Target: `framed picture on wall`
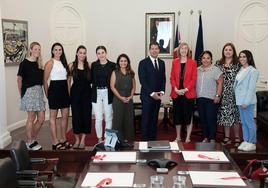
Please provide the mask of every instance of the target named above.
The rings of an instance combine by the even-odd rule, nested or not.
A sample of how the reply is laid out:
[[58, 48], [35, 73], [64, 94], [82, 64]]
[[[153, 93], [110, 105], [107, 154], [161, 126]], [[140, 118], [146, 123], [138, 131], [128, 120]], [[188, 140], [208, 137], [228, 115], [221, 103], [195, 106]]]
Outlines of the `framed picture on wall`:
[[145, 35], [146, 40], [145, 45], [145, 49], [146, 57], [149, 53], [149, 44], [152, 42], [158, 42], [160, 46], [160, 52], [159, 57], [166, 58], [171, 58], [173, 54], [174, 40], [175, 26], [175, 14], [174, 12], [172, 13], [146, 13], [145, 20]]
[[28, 25], [27, 21], [15, 20], [6, 19], [2, 19], [2, 25], [3, 39], [4, 57], [4, 61], [6, 66], [13, 65], [18, 65], [25, 57], [27, 53], [28, 45]]

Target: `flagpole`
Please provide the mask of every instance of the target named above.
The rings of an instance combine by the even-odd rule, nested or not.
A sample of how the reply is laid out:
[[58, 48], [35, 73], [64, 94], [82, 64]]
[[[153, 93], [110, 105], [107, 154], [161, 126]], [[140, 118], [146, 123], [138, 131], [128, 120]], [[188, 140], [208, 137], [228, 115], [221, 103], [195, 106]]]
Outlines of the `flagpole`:
[[190, 13], [189, 19], [188, 30], [188, 43], [192, 54], [193, 47], [192, 49], [192, 16], [194, 12], [191, 8]]
[[173, 59], [176, 59], [178, 56], [178, 48], [180, 41], [180, 36], [179, 27], [180, 29], [179, 23], [181, 12], [182, 11], [178, 11], [178, 14], [176, 26], [176, 31], [174, 40], [173, 51]]
[[194, 58], [197, 62], [199, 66], [201, 62], [200, 61], [200, 56], [204, 50], [203, 32], [202, 19], [202, 10], [200, 10], [198, 11], [199, 15], [199, 24], [197, 38], [196, 43], [195, 54]]
[[181, 11], [178, 11], [178, 17], [177, 24], [178, 34], [177, 38], [178, 36], [178, 41], [180, 44], [180, 39], [181, 37], [179, 35], [180, 31], [179, 33], [180, 25], [180, 19]]

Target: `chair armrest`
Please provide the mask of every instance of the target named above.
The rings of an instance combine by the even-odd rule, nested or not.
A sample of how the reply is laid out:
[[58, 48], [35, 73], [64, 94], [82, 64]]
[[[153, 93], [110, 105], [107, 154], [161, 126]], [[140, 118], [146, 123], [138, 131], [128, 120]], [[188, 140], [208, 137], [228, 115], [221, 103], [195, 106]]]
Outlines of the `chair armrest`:
[[37, 181], [29, 180], [18, 180], [18, 187], [22, 187], [33, 188], [38, 187], [38, 183], [39, 184]]
[[40, 176], [47, 176], [48, 181], [51, 181], [52, 179], [53, 173], [54, 175], [53, 171], [46, 171], [30, 170], [24, 170], [20, 171], [17, 171], [16, 173], [19, 179], [24, 178], [32, 178], [32, 179], [37, 177]]
[[142, 103], [140, 102], [135, 102], [133, 103], [134, 109], [142, 109]]
[[39, 171], [37, 170], [22, 170], [20, 171], [16, 171], [17, 176], [20, 178], [34, 178], [38, 176], [39, 176]]
[[44, 181], [46, 182], [42, 181], [28, 180], [18, 180], [18, 187], [24, 188], [28, 187], [26, 188], [34, 188], [38, 187], [39, 188], [43, 188], [52, 187], [53, 185], [54, 184], [50, 181]]
[[30, 161], [33, 165], [38, 164], [46, 164], [47, 163], [47, 159], [45, 158], [31, 158]]
[[56, 165], [57, 163], [58, 165], [59, 159], [60, 158], [48, 158], [50, 159], [44, 158], [31, 158], [30, 161], [33, 165], [36, 164], [43, 164], [50, 163], [51, 165], [51, 163]]

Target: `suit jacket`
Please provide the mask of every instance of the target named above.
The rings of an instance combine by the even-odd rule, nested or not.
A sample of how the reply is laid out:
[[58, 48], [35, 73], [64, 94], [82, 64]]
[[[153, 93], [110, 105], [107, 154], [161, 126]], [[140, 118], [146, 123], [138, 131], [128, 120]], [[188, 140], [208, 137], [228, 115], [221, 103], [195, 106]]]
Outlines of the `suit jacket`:
[[[183, 84], [185, 86], [183, 87], [188, 89], [188, 92], [185, 93], [186, 98], [190, 99], [195, 98], [196, 98], [196, 91], [197, 71], [197, 63], [193, 60], [188, 58], [185, 66], [185, 70]], [[171, 92], [170, 96], [174, 99], [177, 98], [178, 94], [175, 91], [175, 86], [176, 86], [178, 90], [180, 87], [180, 78], [181, 64], [181, 60], [178, 58], [176, 58], [172, 63], [171, 73], [170, 76]]]
[[159, 70], [156, 70], [149, 56], [139, 62], [138, 73], [141, 86], [141, 95], [140, 93], [141, 100], [155, 100], [149, 95], [153, 92], [165, 91], [166, 78], [165, 73], [165, 65], [164, 61], [158, 58], [158, 62]]
[[[237, 80], [235, 80], [234, 86], [236, 102], [237, 105], [245, 105], [247, 106], [251, 104], [256, 104], [257, 101], [256, 96], [256, 83], [258, 79], [259, 74], [257, 70], [254, 67], [250, 66], [249, 65], [249, 70], [245, 73], [239, 81]], [[241, 71], [242, 67], [240, 70]]]

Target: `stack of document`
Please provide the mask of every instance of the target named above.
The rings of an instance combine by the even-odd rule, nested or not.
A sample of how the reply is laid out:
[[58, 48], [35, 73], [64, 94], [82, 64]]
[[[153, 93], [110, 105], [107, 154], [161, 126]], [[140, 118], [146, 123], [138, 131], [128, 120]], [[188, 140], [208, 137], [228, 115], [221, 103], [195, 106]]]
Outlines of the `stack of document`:
[[236, 172], [230, 171], [225, 171], [221, 172], [217, 171], [189, 171], [190, 176], [194, 187], [237, 187], [241, 186], [242, 187], [246, 186], [245, 182], [243, 181], [243, 177], [239, 177], [241, 176]]
[[148, 148], [155, 149], [170, 149], [170, 145], [169, 141], [163, 140], [159, 141], [149, 141], [148, 144]]
[[183, 157], [186, 162], [203, 162], [224, 163], [228, 163], [230, 162], [226, 155], [221, 151], [182, 151], [182, 153]]
[[179, 147], [177, 143], [178, 142], [174, 142], [164, 141], [165, 142], [161, 143], [163, 141], [152, 141], [150, 142], [139, 142], [139, 150], [143, 150], [141, 151], [148, 150], [152, 150], [169, 151], [179, 151]]
[[97, 186], [104, 187], [131, 187], [133, 186], [134, 178], [134, 173], [114, 173], [96, 172], [89, 172], [85, 177], [85, 178], [82, 183], [81, 187], [99, 187]]
[[135, 152], [97, 152], [92, 158], [94, 163], [136, 163], [137, 155], [137, 153]]

